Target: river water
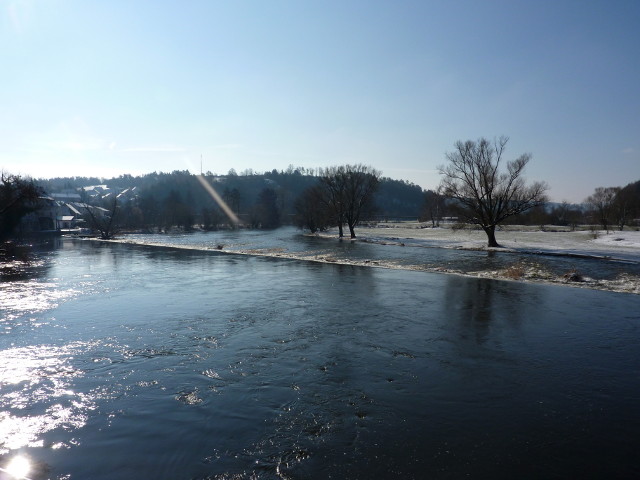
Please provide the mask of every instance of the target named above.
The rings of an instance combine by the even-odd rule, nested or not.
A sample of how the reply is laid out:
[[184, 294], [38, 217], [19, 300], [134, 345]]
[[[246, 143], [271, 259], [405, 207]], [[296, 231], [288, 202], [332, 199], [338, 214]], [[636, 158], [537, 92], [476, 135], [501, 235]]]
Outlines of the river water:
[[178, 246], [184, 248], [195, 248], [245, 254], [274, 256], [313, 260], [428, 271], [441, 270], [478, 274], [507, 268], [515, 264], [534, 265], [545, 273], [545, 278], [562, 277], [566, 272], [577, 271], [582, 275], [600, 281], [611, 281], [624, 274], [640, 277], [640, 257], [636, 254], [616, 252], [615, 256], [608, 258], [595, 252], [569, 252], [561, 253], [540, 249], [533, 251], [487, 251], [483, 249], [463, 249], [441, 248], [432, 242], [414, 239], [405, 240], [380, 238], [338, 241], [334, 238], [304, 235], [292, 227], [284, 227], [274, 231], [254, 230], [224, 230], [215, 232], [165, 235], [128, 235], [125, 241], [153, 245]]
[[[59, 239], [41, 248], [38, 262], [0, 283], [0, 468], [6, 470], [17, 455], [30, 463], [29, 479], [101, 479], [514, 478], [637, 478], [636, 442], [640, 434], [640, 299], [635, 295], [438, 274], [216, 252], [221, 236], [199, 237], [165, 237], [163, 243], [181, 248]], [[284, 236], [278, 231], [269, 233], [229, 232], [223, 250], [281, 250]], [[315, 239], [297, 238], [286, 248], [300, 252], [369, 255], [372, 245], [317, 244]]]

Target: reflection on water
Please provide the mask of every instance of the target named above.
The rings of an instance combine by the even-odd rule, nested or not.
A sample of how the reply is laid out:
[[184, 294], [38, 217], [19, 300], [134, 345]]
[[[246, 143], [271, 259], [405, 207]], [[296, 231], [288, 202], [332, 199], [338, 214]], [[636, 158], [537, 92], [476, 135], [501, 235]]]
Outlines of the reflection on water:
[[452, 321], [459, 325], [460, 331], [467, 335], [473, 332], [477, 342], [481, 343], [487, 338], [494, 323], [498, 323], [497, 328], [502, 330], [506, 325], [513, 327], [520, 324], [522, 315], [529, 304], [535, 304], [539, 299], [539, 292], [520, 283], [483, 281], [477, 282], [460, 282], [453, 278], [448, 278], [446, 282], [446, 290], [445, 301], [448, 307], [448, 311], [453, 315]]
[[635, 438], [640, 434], [638, 354], [640, 306], [634, 296], [411, 272], [150, 247], [68, 241], [47, 255], [47, 266], [38, 278], [0, 283], [14, 300], [3, 299], [0, 342], [0, 469], [19, 453], [41, 466], [29, 478], [75, 479], [376, 478], [508, 478], [631, 477], [635, 470]]

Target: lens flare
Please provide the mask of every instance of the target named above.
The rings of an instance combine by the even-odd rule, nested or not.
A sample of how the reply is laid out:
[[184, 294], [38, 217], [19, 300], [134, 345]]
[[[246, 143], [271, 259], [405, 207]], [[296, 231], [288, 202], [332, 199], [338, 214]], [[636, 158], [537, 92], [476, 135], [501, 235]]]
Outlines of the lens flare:
[[203, 175], [197, 175], [196, 177], [205, 190], [207, 191], [225, 213], [233, 224], [236, 225], [240, 222], [238, 218], [231, 209], [215, 190], [211, 184], [205, 179]]

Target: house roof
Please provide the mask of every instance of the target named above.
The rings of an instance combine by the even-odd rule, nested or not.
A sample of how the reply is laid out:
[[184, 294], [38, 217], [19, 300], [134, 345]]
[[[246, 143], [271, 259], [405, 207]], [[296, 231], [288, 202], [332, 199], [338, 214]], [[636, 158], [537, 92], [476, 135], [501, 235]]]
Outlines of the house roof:
[[53, 193], [49, 195], [55, 199], [59, 199], [63, 200], [65, 199], [72, 200], [70, 199], [76, 200], [80, 200], [81, 198], [80, 194], [74, 193]]
[[67, 207], [73, 212], [77, 215], [82, 215], [82, 213], [76, 208], [71, 204], [67, 204]]

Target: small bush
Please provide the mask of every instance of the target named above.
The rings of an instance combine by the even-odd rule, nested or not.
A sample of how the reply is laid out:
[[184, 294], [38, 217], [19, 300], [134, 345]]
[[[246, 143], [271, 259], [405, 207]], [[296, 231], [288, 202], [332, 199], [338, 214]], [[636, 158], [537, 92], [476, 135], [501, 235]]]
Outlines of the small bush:
[[572, 282], [582, 282], [584, 281], [584, 277], [579, 273], [578, 273], [576, 269], [572, 269], [563, 275], [563, 276], [565, 283]]
[[515, 280], [521, 279], [525, 274], [525, 267], [522, 263], [517, 263], [510, 266], [504, 270], [503, 275], [507, 278]]

